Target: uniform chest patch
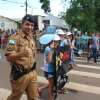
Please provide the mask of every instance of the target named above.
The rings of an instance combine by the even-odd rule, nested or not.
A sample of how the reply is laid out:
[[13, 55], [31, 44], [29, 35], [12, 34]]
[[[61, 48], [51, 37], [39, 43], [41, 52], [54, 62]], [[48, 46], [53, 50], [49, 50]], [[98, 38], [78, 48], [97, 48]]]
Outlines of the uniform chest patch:
[[16, 44], [16, 40], [9, 40], [9, 44], [11, 45], [15, 45]]

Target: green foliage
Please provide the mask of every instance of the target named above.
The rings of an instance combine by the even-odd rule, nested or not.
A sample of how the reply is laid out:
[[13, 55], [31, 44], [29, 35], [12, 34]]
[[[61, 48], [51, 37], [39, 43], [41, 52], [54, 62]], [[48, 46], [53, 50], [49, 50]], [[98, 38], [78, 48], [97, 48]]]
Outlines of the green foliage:
[[50, 0], [40, 0], [40, 3], [42, 3], [42, 6], [41, 7], [44, 11], [46, 13], [50, 12]]
[[100, 33], [100, 0], [96, 0], [95, 5], [96, 9], [95, 16], [95, 20], [97, 24], [96, 30], [97, 29]]
[[71, 0], [70, 3], [70, 7], [71, 8], [67, 9], [64, 19], [65, 17], [66, 22], [68, 22], [71, 26], [72, 28], [75, 27], [79, 29], [80, 30], [90, 32], [99, 31], [100, 33], [100, 0]]

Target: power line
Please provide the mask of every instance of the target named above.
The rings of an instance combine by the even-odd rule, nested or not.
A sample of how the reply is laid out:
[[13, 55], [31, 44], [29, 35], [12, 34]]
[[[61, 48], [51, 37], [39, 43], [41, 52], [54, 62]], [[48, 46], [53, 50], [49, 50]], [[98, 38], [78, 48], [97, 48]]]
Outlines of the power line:
[[1, 0], [3, 1], [11, 3], [22, 4], [26, 4], [24, 3], [19, 2], [8, 0]]
[[22, 2], [20, 2], [9, 0], [0, 0], [6, 3], [7, 3], [20, 4], [21, 6], [19, 7], [25, 7], [25, 14], [27, 14], [28, 10], [28, 8], [34, 9], [33, 8], [37, 9], [38, 7], [37, 8], [34, 4], [34, 6], [31, 4], [30, 4], [29, 0], [24, 0], [23, 4]]
[[14, 1], [8, 0], [1, 0], [3, 1], [16, 4], [20, 4], [25, 5], [25, 14], [27, 14], [27, 10], [28, 4], [27, 0], [24, 1], [26, 2], [23, 3]]
[[[17, 4], [21, 4], [25, 6], [26, 4], [26, 0], [24, 3], [22, 3], [18, 2], [9, 0], [0, 0], [2, 1], [12, 3]], [[27, 3], [28, 5], [27, 5], [29, 8], [33, 8], [33, 6], [36, 10], [37, 8], [37, 7], [30, 4], [29, 4], [30, 2]]]

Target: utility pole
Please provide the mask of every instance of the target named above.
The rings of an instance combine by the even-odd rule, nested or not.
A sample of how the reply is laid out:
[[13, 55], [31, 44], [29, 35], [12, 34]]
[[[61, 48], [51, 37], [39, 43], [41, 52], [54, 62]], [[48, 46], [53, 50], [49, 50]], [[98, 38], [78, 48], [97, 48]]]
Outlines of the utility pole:
[[27, 0], [25, 2], [25, 14], [27, 14], [27, 10], [28, 4]]

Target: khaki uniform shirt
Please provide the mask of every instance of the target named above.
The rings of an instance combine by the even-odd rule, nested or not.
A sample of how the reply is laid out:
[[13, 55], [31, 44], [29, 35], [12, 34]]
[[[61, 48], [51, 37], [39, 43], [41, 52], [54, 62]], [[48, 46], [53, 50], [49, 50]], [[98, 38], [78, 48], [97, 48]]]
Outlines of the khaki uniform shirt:
[[10, 36], [12, 37], [9, 38], [6, 50], [6, 54], [8, 54], [14, 52], [18, 53], [19, 52], [24, 52], [26, 48], [30, 49], [30, 52], [21, 56], [20, 54], [20, 56], [17, 60], [16, 58], [15, 61], [17, 64], [21, 64], [22, 65], [27, 69], [27, 68], [31, 68], [33, 64], [35, 61], [35, 55], [36, 51], [35, 42], [33, 40], [32, 36], [27, 36], [22, 32], [17, 33]]

